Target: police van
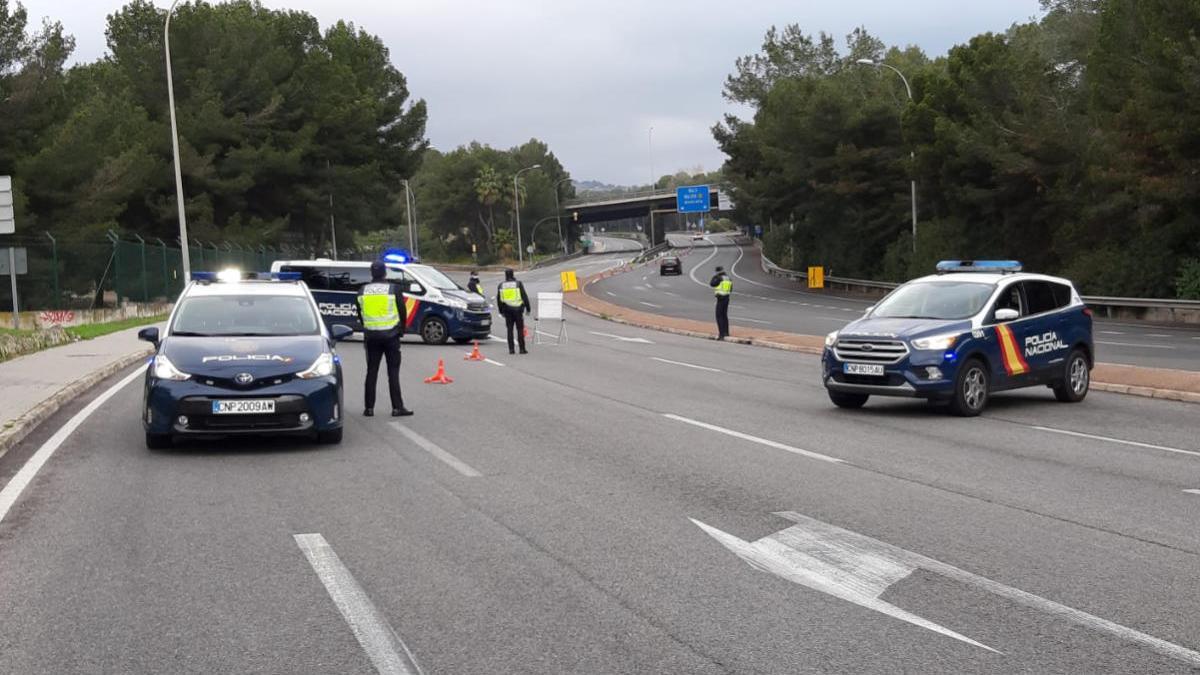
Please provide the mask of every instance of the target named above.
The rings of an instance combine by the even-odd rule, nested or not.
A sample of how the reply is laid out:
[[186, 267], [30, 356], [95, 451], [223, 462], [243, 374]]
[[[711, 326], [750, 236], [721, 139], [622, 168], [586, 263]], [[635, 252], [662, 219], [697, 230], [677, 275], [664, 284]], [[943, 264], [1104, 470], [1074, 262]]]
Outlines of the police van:
[[1079, 402], [1088, 394], [1095, 355], [1092, 331], [1092, 314], [1068, 279], [1023, 272], [1019, 261], [950, 261], [939, 262], [936, 274], [902, 284], [865, 313], [863, 317], [826, 336], [822, 359], [822, 377], [832, 403], [842, 408], [859, 408], [873, 395], [918, 397], [949, 402], [950, 412], [964, 417], [981, 414], [992, 392], [1035, 386], [1049, 386], [1061, 402]]
[[[385, 258], [389, 279], [405, 289], [405, 334], [419, 334], [423, 341], [430, 344], [443, 344], [452, 339], [460, 343], [487, 339], [491, 330], [491, 316], [489, 304], [482, 296], [467, 291], [440, 271], [426, 265]], [[309, 288], [327, 325], [344, 324], [359, 332], [363, 329], [357, 313], [357, 295], [360, 288], [371, 281], [370, 262], [319, 260], [290, 260], [273, 262], [271, 271], [297, 273]]]

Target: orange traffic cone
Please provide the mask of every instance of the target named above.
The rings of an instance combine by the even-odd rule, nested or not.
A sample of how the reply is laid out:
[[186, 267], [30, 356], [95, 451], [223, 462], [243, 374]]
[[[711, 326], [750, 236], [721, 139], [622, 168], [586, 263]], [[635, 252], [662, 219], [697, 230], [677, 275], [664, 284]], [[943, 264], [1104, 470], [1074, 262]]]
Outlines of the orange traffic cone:
[[424, 379], [424, 382], [428, 384], [448, 384], [453, 382], [453, 379], [447, 376], [445, 372], [444, 361], [439, 359], [436, 373], [432, 376]]
[[480, 352], [478, 343], [479, 342], [475, 341], [473, 350], [471, 353], [464, 357], [464, 360], [475, 361], [484, 361], [485, 357]]
[[530, 333], [528, 326], [524, 326], [523, 334], [525, 338], [529, 338], [531, 334]]

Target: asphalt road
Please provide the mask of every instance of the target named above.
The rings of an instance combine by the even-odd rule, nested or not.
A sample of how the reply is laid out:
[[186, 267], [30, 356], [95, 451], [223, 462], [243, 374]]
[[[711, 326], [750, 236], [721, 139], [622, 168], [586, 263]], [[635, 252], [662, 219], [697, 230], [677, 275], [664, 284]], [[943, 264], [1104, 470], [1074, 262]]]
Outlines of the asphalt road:
[[[389, 417], [360, 418], [362, 347], [345, 344], [347, 431], [337, 448], [272, 440], [194, 445], [156, 453], [141, 446], [139, 379], [121, 387], [65, 438], [0, 522], [0, 673], [45, 673], [474, 673], [1185, 672], [1200, 667], [1200, 493], [1200, 455], [1192, 405], [1097, 393], [1078, 405], [1058, 404], [1045, 389], [998, 395], [984, 417], [958, 420], [918, 401], [879, 401], [853, 413], [830, 406], [819, 384], [816, 357], [637, 330], [569, 313], [569, 343], [513, 357], [497, 342], [482, 346], [494, 363], [463, 362], [463, 347], [405, 344], [402, 377], [406, 401], [418, 413], [397, 430]], [[0, 485], [6, 485], [26, 461], [109, 383], [84, 396], [0, 460]], [[531, 292], [552, 288], [557, 268], [522, 274]], [[443, 357], [455, 384], [420, 384]], [[602, 268], [613, 258], [577, 261]]]
[[[629, 274], [618, 275], [595, 284], [591, 292], [599, 298], [625, 307], [696, 320], [713, 321], [713, 294], [708, 282], [718, 264], [732, 272], [735, 287], [729, 314], [733, 325], [814, 335], [824, 335], [859, 317], [872, 302], [801, 289], [797, 283], [765, 274], [762, 270], [758, 251], [752, 247], [739, 247], [726, 235], [711, 235], [702, 241], [695, 241], [689, 236], [669, 236], [683, 263], [683, 275], [663, 277], [658, 274], [657, 263], [651, 263]], [[1200, 371], [1200, 327], [1178, 327], [1109, 321], [1096, 319], [1094, 329], [1098, 360], [1112, 363]]]

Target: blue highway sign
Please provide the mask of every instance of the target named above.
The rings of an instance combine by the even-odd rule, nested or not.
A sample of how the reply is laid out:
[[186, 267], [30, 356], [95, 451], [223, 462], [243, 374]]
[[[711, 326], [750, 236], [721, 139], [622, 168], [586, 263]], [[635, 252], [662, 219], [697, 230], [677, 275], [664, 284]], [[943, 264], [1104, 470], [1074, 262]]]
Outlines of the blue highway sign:
[[681, 213], [693, 213], [706, 212], [710, 211], [710, 195], [709, 186], [705, 185], [699, 186], [689, 186], [677, 188], [677, 211]]

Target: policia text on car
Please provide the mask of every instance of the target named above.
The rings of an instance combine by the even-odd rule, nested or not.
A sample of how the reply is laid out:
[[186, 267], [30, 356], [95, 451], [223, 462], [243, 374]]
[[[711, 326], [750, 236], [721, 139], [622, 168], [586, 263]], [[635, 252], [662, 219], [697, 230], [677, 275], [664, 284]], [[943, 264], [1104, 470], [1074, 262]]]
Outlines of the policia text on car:
[[407, 416], [413, 413], [404, 406], [399, 380], [399, 370], [401, 363], [400, 340], [404, 332], [404, 324], [400, 311], [405, 305], [401, 289], [395, 284], [386, 281], [387, 268], [383, 262], [377, 261], [371, 264], [372, 282], [363, 286], [358, 294], [358, 306], [362, 321], [367, 362], [364, 397], [364, 415], [372, 416], [375, 402], [380, 360], [386, 359], [388, 384], [393, 416]]

